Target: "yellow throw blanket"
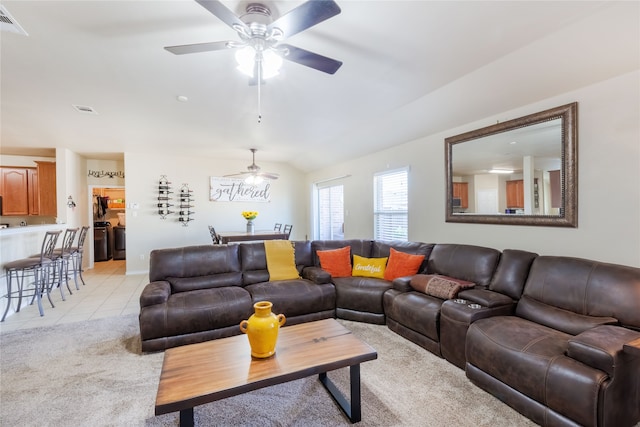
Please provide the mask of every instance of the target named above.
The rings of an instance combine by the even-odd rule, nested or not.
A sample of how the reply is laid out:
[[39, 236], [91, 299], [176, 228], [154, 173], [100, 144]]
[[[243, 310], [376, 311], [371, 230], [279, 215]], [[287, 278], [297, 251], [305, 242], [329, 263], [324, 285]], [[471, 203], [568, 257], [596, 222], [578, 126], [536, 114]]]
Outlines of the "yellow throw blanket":
[[295, 279], [299, 278], [299, 274], [296, 268], [295, 261], [295, 256], [293, 243], [288, 240], [266, 240], [264, 242], [268, 273], [269, 271], [270, 281]]

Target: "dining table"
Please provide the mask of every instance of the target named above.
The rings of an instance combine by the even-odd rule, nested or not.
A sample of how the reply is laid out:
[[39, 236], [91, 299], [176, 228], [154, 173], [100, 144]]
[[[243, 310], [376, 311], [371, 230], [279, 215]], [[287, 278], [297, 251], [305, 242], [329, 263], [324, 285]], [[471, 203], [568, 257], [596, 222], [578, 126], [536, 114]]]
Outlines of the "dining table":
[[249, 232], [243, 231], [235, 231], [219, 232], [220, 243], [225, 244], [232, 242], [252, 241], [273, 240], [288, 240], [288, 234], [280, 231], [268, 230], [264, 230], [260, 231]]

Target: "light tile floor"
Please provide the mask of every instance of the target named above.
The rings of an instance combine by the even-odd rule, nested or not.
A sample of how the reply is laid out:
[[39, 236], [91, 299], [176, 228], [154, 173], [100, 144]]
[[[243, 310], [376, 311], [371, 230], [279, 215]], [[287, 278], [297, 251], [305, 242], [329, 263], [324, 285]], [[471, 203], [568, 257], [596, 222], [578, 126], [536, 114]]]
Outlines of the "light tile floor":
[[111, 260], [103, 262], [96, 262], [93, 269], [84, 270], [85, 287], [79, 280], [80, 291], [76, 289], [72, 278], [70, 285], [73, 294], [69, 295], [65, 287], [66, 301], [62, 300], [59, 290], [55, 288], [51, 295], [56, 308], [51, 307], [45, 296], [43, 300], [44, 316], [40, 316], [36, 304], [26, 306], [18, 312], [7, 317], [4, 322], [0, 322], [0, 334], [8, 331], [95, 319], [99, 318], [139, 313], [139, 297], [142, 290], [148, 282], [148, 274], [125, 275], [125, 260]]

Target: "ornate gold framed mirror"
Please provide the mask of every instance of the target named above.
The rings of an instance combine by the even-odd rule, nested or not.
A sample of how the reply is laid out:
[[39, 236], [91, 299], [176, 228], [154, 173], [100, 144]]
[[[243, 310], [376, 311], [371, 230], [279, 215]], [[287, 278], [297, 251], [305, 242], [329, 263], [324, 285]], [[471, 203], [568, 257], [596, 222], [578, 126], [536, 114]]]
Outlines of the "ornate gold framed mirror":
[[450, 137], [445, 139], [446, 199], [446, 222], [577, 227], [577, 103], [572, 103]]

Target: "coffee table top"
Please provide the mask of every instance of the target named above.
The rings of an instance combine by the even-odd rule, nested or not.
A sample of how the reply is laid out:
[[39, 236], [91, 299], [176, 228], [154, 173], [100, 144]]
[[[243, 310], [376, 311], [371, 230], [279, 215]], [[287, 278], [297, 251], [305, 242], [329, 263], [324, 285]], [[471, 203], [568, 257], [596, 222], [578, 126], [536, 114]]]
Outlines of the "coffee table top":
[[358, 338], [333, 318], [280, 328], [275, 355], [265, 359], [251, 358], [248, 337], [241, 335], [173, 348], [166, 349], [156, 400], [155, 415], [178, 411], [268, 386], [283, 383], [376, 359], [376, 351]]

